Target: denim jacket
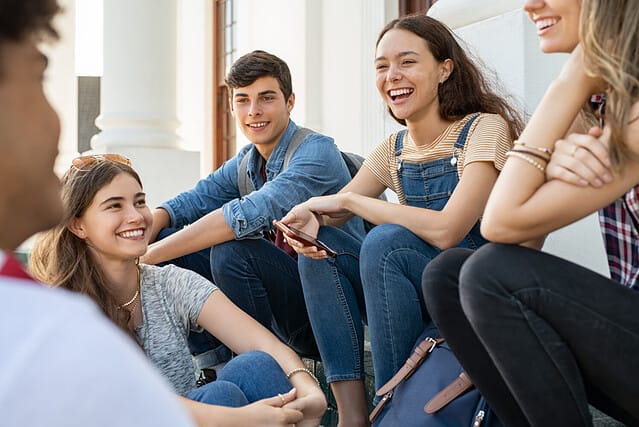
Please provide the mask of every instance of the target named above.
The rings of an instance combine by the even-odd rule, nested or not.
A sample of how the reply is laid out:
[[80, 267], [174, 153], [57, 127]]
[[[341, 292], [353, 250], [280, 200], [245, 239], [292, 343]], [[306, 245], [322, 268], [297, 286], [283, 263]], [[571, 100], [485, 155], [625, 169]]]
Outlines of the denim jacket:
[[[159, 206], [169, 213], [172, 227], [179, 228], [194, 222], [203, 216], [221, 207], [223, 216], [235, 234], [236, 239], [261, 237], [264, 231], [272, 229], [272, 220], [281, 218], [296, 205], [314, 196], [334, 194], [350, 181], [350, 175], [338, 148], [330, 137], [315, 133], [310, 133], [294, 153], [287, 168], [282, 170], [286, 150], [298, 126], [291, 120], [285, 132], [273, 151], [266, 164], [266, 183], [262, 180], [260, 172], [261, 156], [252, 143], [242, 148], [238, 154], [204, 179], [200, 180], [193, 189], [183, 192]], [[247, 172], [256, 190], [241, 199], [238, 187], [238, 168], [244, 156], [249, 156], [248, 168]], [[363, 238], [364, 234], [363, 224], [360, 218], [353, 218], [341, 228], [358, 238]]]

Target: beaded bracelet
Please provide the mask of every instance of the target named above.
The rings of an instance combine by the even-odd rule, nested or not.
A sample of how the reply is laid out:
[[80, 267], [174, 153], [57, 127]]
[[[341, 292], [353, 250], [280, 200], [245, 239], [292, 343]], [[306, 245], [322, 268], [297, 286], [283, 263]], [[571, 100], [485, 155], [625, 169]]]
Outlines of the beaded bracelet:
[[536, 168], [544, 174], [545, 168], [546, 167], [531, 157], [527, 155], [520, 152], [514, 151], [510, 151], [506, 153], [506, 157], [514, 156], [519, 158], [525, 161]]
[[304, 372], [308, 374], [315, 382], [318, 387], [320, 387], [320, 383], [316, 376], [308, 369], [306, 368], [295, 368], [287, 373], [286, 375], [287, 379], [289, 379], [295, 374], [300, 372]]
[[550, 156], [553, 152], [553, 150], [549, 148], [536, 146], [528, 145], [525, 143], [518, 140], [514, 140], [514, 145], [517, 145], [529, 148], [530, 149], [535, 150]]

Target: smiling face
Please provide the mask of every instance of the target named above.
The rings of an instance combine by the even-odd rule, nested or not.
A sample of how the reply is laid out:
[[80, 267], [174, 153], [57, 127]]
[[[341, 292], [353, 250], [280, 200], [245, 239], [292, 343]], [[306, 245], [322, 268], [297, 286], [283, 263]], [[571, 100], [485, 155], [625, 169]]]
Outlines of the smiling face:
[[396, 118], [405, 120], [409, 122], [418, 120], [433, 112], [439, 114], [438, 85], [446, 80], [452, 70], [452, 62], [447, 60], [440, 63], [433, 56], [424, 40], [410, 31], [399, 29], [391, 29], [385, 33], [377, 45], [375, 65], [376, 69], [376, 85], [381, 97], [389, 107]]
[[579, 28], [581, 5], [581, 0], [527, 0], [524, 5], [524, 9], [537, 29], [537, 34], [540, 41], [540, 48], [544, 53], [567, 52], [571, 52], [579, 42]]
[[2, 184], [0, 191], [0, 217], [3, 221], [3, 230], [0, 242], [2, 249], [13, 249], [33, 233], [46, 229], [56, 224], [62, 217], [62, 206], [60, 198], [60, 182], [53, 169], [58, 152], [58, 141], [60, 130], [58, 117], [46, 98], [43, 88], [43, 77], [47, 64], [46, 58], [38, 49], [34, 40], [28, 39], [18, 42], [3, 41], [0, 45], [1, 56], [0, 65], [0, 149], [2, 153], [0, 157], [0, 180]]
[[232, 92], [232, 111], [241, 130], [248, 140], [254, 144], [266, 160], [284, 133], [288, 125], [291, 111], [294, 105], [294, 93], [286, 100], [276, 78], [269, 76], [257, 78], [250, 86], [234, 88]]
[[152, 215], [145, 201], [145, 194], [137, 180], [129, 174], [122, 172], [115, 176], [112, 181], [101, 188], [95, 195], [91, 203], [80, 217], [73, 220], [69, 227], [70, 231], [80, 238], [84, 240], [98, 262], [103, 263], [107, 260], [124, 261], [129, 261], [137, 258], [146, 252], [152, 221]]

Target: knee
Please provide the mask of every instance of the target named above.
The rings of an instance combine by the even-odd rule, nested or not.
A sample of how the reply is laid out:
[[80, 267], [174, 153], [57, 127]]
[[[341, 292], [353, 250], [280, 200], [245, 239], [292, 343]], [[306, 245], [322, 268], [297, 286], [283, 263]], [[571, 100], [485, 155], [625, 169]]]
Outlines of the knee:
[[390, 243], [404, 241], [402, 234], [407, 232], [410, 233], [405, 227], [395, 224], [382, 224], [373, 228], [366, 236], [361, 246], [360, 253], [366, 255], [360, 257], [360, 262], [363, 270], [368, 266], [378, 266], [383, 260], [394, 248]]
[[464, 310], [469, 316], [485, 309], [490, 310], [494, 306], [496, 299], [507, 295], [505, 284], [525, 271], [521, 263], [523, 260], [522, 256], [527, 249], [511, 245], [488, 243], [476, 251], [464, 264], [461, 269], [459, 283], [459, 292]]
[[276, 370], [281, 370], [280, 366], [274, 358], [268, 353], [261, 351], [251, 351], [240, 354], [229, 361], [224, 367], [218, 375], [218, 379], [238, 383], [245, 378], [252, 375], [250, 372], [257, 374], [267, 371]]
[[247, 252], [243, 241], [238, 241], [232, 240], [216, 245], [211, 248], [211, 257], [210, 255], [211, 268], [213, 272], [223, 272], [244, 259]]
[[450, 306], [451, 301], [457, 302], [459, 298], [459, 277], [460, 271], [465, 262], [474, 251], [464, 248], [453, 248], [445, 251], [436, 257], [427, 265], [422, 274], [422, 291], [425, 299], [425, 303], [429, 313], [434, 314], [441, 308], [443, 310]]
[[238, 385], [228, 381], [218, 379], [192, 391], [187, 397], [192, 400], [209, 404], [231, 407], [239, 407], [247, 405], [249, 403], [245, 395]]

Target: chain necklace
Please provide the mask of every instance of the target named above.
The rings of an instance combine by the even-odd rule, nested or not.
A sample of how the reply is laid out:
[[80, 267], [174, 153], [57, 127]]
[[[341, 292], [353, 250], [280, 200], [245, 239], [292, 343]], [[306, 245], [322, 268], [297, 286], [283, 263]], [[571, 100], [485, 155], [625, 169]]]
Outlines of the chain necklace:
[[127, 302], [117, 307], [118, 310], [125, 308], [133, 304], [133, 306], [129, 309], [127, 309], [131, 312], [133, 312], [137, 307], [137, 302], [140, 291], [140, 270], [139, 266], [136, 266], [137, 270], [137, 282], [138, 286], [136, 291], [133, 297]]

